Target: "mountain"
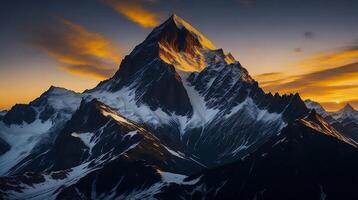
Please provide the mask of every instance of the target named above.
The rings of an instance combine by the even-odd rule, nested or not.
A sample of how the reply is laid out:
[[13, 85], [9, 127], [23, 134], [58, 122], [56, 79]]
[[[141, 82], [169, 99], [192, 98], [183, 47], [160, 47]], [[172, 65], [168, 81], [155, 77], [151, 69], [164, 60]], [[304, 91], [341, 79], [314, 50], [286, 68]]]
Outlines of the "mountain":
[[18, 104], [14, 106], [5, 114], [3, 119], [0, 123], [0, 139], [5, 141], [9, 146], [0, 158], [0, 174], [12, 174], [17, 172], [18, 168], [22, 168], [28, 161], [33, 159], [44, 152], [48, 151], [58, 133], [63, 126], [72, 116], [72, 115], [77, 109], [81, 101], [81, 94], [62, 88], [52, 86], [38, 98], [26, 105], [24, 104]]
[[176, 195], [179, 199], [211, 199], [356, 199], [358, 196], [356, 189], [358, 177], [356, 171], [358, 164], [358, 153], [355, 145], [353, 145], [341, 135], [332, 127], [313, 111], [309, 115], [304, 118], [291, 123], [282, 130], [281, 134], [272, 138], [253, 153], [246, 157], [233, 163], [225, 165], [212, 169], [207, 169], [202, 172], [184, 179], [192, 184], [181, 183], [177, 184], [173, 184], [163, 190], [159, 191], [155, 196], [159, 199], [165, 197]]
[[[103, 178], [91, 174], [100, 174], [105, 173], [105, 180], [116, 178], [112, 181], [119, 181], [122, 175], [130, 178], [143, 172], [143, 176], [147, 176], [146, 180], [138, 179], [138, 183], [133, 184], [133, 188], [142, 186], [144, 184], [154, 183], [158, 181], [158, 173], [164, 173], [167, 171], [173, 171], [183, 174], [188, 174], [196, 172], [205, 167], [189, 155], [184, 153], [177, 149], [173, 149], [164, 145], [151, 133], [141, 126], [116, 113], [107, 106], [96, 100], [87, 101], [83, 100], [78, 109], [60, 132], [58, 136], [55, 140], [50, 150], [39, 155], [26, 163], [26, 169], [19, 169], [22, 171], [32, 171], [32, 173], [26, 173], [22, 175], [0, 178], [0, 192], [4, 197], [20, 199], [39, 198], [53, 198], [54, 192], [65, 185], [74, 183], [80, 180], [90, 177], [94, 185], [97, 181], [97, 178], [102, 179]], [[39, 195], [38, 190], [31, 190], [35, 187], [40, 187], [42, 191]], [[119, 170], [114, 177], [113, 170]], [[116, 183], [113, 187], [119, 187]], [[120, 170], [122, 167], [124, 171]]]
[[[123, 60], [116, 74], [111, 78], [100, 83], [96, 88], [86, 91], [85, 95], [91, 96], [112, 107], [119, 113], [136, 122], [144, 123], [152, 129], [155, 134], [165, 142], [168, 137], [173, 138], [186, 146], [194, 155], [203, 159], [205, 165], [213, 166], [236, 159], [251, 151], [273, 134], [277, 134], [287, 122], [303, 115], [308, 112], [298, 94], [292, 95], [265, 94], [256, 81], [250, 76], [245, 68], [229, 54], [225, 54], [222, 49], [214, 49], [214, 45], [203, 35], [189, 24], [174, 14], [161, 25], [154, 29], [144, 41], [140, 44], [127, 56]], [[238, 115], [242, 119], [237, 121]]]
[[[315, 111], [321, 115], [321, 116], [326, 118], [329, 117], [328, 119], [330, 119], [330, 113], [327, 112], [322, 106], [322, 105], [317, 102], [313, 101], [309, 99], [308, 99], [304, 101], [306, 106], [307, 106], [307, 108], [311, 109], [315, 109]], [[332, 118], [331, 120], [333, 120]]]
[[357, 142], [358, 142], [358, 111], [355, 110], [350, 104], [346, 104], [343, 108], [338, 111], [334, 112], [329, 112], [325, 111], [321, 105], [317, 102], [316, 102], [309, 100], [305, 100], [305, 103], [308, 108], [316, 109], [317, 113], [318, 113], [324, 117], [331, 125], [339, 131], [343, 133], [348, 137], [352, 139]]
[[[346, 183], [339, 185], [348, 189], [358, 186], [353, 180], [356, 175], [346, 176], [356, 167], [357, 147], [352, 138], [340, 133], [313, 110], [309, 110], [298, 94], [284, 95], [265, 93], [247, 71], [231, 54], [219, 49], [206, 37], [191, 25], [175, 14], [154, 29], [143, 42], [136, 46], [130, 54], [124, 57], [117, 72], [110, 78], [101, 82], [95, 87], [79, 93], [52, 86], [38, 98], [28, 104], [16, 105], [4, 114], [0, 122], [0, 166], [0, 197], [4, 199], [184, 199], [201, 199], [205, 197], [212, 199], [234, 198], [251, 199], [265, 188], [269, 193], [263, 199], [281, 198], [278, 184], [288, 191], [303, 192], [302, 196], [311, 199], [320, 199], [317, 188], [321, 183], [324, 193], [333, 198], [342, 188], [333, 188], [331, 183], [337, 180]], [[305, 188], [288, 188], [297, 184], [307, 185], [312, 191]], [[309, 170], [318, 171], [323, 169], [315, 178]], [[256, 168], [249, 167], [257, 160], [259, 164]], [[329, 159], [335, 159], [332, 165], [327, 164]], [[336, 178], [342, 171], [344, 176]], [[221, 188], [228, 192], [221, 194]], [[246, 192], [241, 194], [240, 187]]]
[[341, 109], [335, 112], [329, 112], [324, 109], [319, 103], [308, 99], [304, 101], [307, 107], [311, 109], [315, 109], [319, 114], [326, 118], [327, 117], [329, 118], [327, 119], [334, 120], [340, 122], [346, 121], [350, 121], [358, 123], [358, 111], [356, 110], [348, 103]]
[[358, 111], [353, 108], [350, 104], [346, 104], [342, 109], [336, 112], [331, 113], [331, 116], [338, 121], [342, 122], [348, 120], [353, 121], [357, 123], [358, 123]]

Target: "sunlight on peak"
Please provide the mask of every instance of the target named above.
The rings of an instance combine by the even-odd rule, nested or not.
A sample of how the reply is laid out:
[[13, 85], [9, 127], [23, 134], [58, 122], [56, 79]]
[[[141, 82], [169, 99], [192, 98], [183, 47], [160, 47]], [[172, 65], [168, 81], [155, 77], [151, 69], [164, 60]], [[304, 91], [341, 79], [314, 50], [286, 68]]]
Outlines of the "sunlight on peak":
[[187, 22], [178, 16], [174, 14], [173, 13], [172, 18], [178, 28], [180, 29], [184, 27], [193, 34], [198, 37], [198, 39], [200, 42], [204, 47], [209, 49], [212, 50], [216, 49], [215, 45], [200, 32]]
[[184, 52], [177, 52], [171, 48], [164, 44], [159, 44], [160, 48], [160, 52], [159, 55], [162, 60], [166, 63], [168, 64], [172, 64], [177, 69], [181, 71], [188, 72], [199, 72], [203, 70], [206, 66], [205, 59], [204, 55], [199, 51], [196, 48], [195, 56], [188, 54]]

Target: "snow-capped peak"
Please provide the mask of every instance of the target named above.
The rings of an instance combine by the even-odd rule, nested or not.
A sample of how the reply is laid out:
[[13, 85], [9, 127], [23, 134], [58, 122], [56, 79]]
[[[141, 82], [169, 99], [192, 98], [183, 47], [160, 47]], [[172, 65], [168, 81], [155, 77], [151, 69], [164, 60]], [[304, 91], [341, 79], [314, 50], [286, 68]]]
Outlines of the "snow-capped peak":
[[309, 99], [306, 99], [304, 102], [306, 106], [310, 109], [315, 109], [316, 112], [324, 117], [327, 117], [329, 115], [327, 111], [317, 102], [313, 101]]
[[346, 119], [351, 119], [357, 122], [358, 122], [358, 111], [356, 111], [348, 102], [343, 108], [336, 112], [331, 116], [337, 120], [342, 121]]
[[355, 111], [353, 107], [348, 103], [338, 112], [343, 112], [350, 113]]
[[325, 118], [330, 118], [339, 122], [341, 122], [347, 119], [350, 120], [354, 120], [352, 121], [358, 122], [358, 111], [356, 110], [348, 103], [341, 109], [339, 111], [333, 112], [328, 112], [317, 102], [307, 99], [306, 101], [305, 99], [305, 104], [308, 108], [316, 110], [318, 114], [322, 115]]
[[199, 31], [187, 22], [178, 16], [174, 14], [163, 23], [154, 29], [143, 42], [134, 49], [130, 55], [131, 59], [137, 59], [139, 56], [141, 60], [146, 60], [146, 62], [150, 62], [159, 57], [164, 62], [174, 66], [176, 70], [187, 72], [200, 72], [209, 65], [222, 62], [229, 64], [236, 62], [234, 58], [231, 54], [225, 54], [222, 49], [217, 49], [213, 43]]
[[159, 40], [159, 56], [163, 61], [176, 67], [177, 70], [187, 72], [187, 71], [191, 72], [195, 71], [199, 72], [208, 66], [216, 63], [225, 62], [227, 65], [236, 61], [231, 54], [225, 54], [222, 49], [216, 49], [213, 43], [195, 28], [183, 19], [174, 14], [166, 22], [159, 26], [159, 30], [164, 33]]

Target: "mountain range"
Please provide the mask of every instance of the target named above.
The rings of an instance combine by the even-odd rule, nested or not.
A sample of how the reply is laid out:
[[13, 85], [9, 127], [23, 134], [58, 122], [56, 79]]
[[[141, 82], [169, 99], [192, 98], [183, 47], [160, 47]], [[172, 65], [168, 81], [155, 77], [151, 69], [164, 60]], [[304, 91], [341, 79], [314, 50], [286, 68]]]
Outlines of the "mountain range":
[[8, 111], [0, 114], [0, 198], [5, 199], [357, 199], [358, 176], [356, 172], [358, 165], [357, 138], [354, 133], [343, 130], [334, 122], [342, 125], [356, 113], [352, 111], [352, 115], [345, 111], [334, 113], [323, 112], [314, 102], [302, 100], [299, 94], [284, 95], [265, 93], [247, 71], [230, 53], [218, 48], [193, 26], [176, 15], [172, 16], [157, 27], [128, 55], [124, 57], [117, 72], [110, 78], [101, 82], [94, 88], [78, 93], [62, 88], [52, 86], [39, 97], [28, 104], [17, 104]]
[[313, 109], [314, 109], [322, 116], [335, 128], [347, 136], [351, 138], [355, 141], [358, 142], [358, 135], [357, 137], [358, 129], [358, 111], [353, 108], [349, 103], [347, 104], [341, 109], [335, 112], [328, 112], [317, 102], [315, 102], [311, 100], [305, 100], [305, 103], [308, 108]]

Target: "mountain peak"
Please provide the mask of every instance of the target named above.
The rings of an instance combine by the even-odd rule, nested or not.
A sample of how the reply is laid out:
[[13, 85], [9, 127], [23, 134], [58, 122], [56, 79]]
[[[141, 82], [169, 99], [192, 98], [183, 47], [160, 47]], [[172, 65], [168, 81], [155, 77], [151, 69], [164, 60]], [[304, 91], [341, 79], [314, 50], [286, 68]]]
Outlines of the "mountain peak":
[[140, 46], [144, 44], [150, 44], [154, 42], [158, 42], [162, 43], [166, 42], [172, 45], [177, 45], [178, 50], [184, 50], [182, 46], [186, 43], [191, 42], [191, 45], [195, 45], [207, 49], [212, 50], [216, 49], [215, 45], [197, 29], [180, 17], [173, 13], [168, 19], [158, 26], [154, 28], [152, 32], [148, 36], [145, 40]]
[[226, 55], [222, 50], [216, 48], [212, 42], [199, 31], [190, 24], [180, 17], [174, 14], [152, 31], [142, 44], [141, 44], [132, 52], [134, 56], [139, 55], [142, 50], [150, 48], [156, 50], [156, 55], [158, 55], [160, 59], [166, 63], [174, 66], [177, 70], [187, 72], [202, 71], [207, 66], [212, 63], [225, 62], [228, 64], [235, 62], [235, 60], [230, 53]]
[[72, 91], [65, 88], [51, 85], [45, 93], [52, 93], [67, 92], [72, 92]]
[[[177, 72], [199, 72], [210, 65], [215, 65], [220, 63], [229, 64], [237, 62], [231, 54], [225, 54], [222, 49], [217, 49], [211, 41], [190, 24], [180, 17], [174, 14], [173, 14], [164, 22], [160, 25], [154, 28], [150, 34], [146, 38], [143, 42], [136, 46], [134, 50], [127, 56], [125, 58], [121, 64], [120, 68], [114, 77], [121, 77], [120, 73], [125, 73], [127, 76], [136, 72], [146, 64], [151, 63], [156, 60], [160, 60], [160, 61], [173, 66]], [[123, 70], [124, 65], [131, 65], [129, 69]]]
[[348, 102], [342, 109], [342, 111], [347, 111], [345, 112], [349, 111], [348, 112], [354, 111], [354, 109]]
[[182, 18], [175, 14], [172, 14], [170, 18], [165, 22], [162, 24], [165, 25], [174, 24], [178, 29], [182, 30], [184, 29], [188, 31], [199, 40], [200, 44], [204, 47], [212, 50], [216, 49], [215, 45], [199, 31], [195, 28], [189, 23], [187, 22]]
[[324, 117], [327, 117], [328, 115], [327, 111], [323, 108], [321, 104], [312, 100], [308, 99], [307, 98], [304, 102], [307, 108], [311, 109], [315, 109], [316, 112]]

